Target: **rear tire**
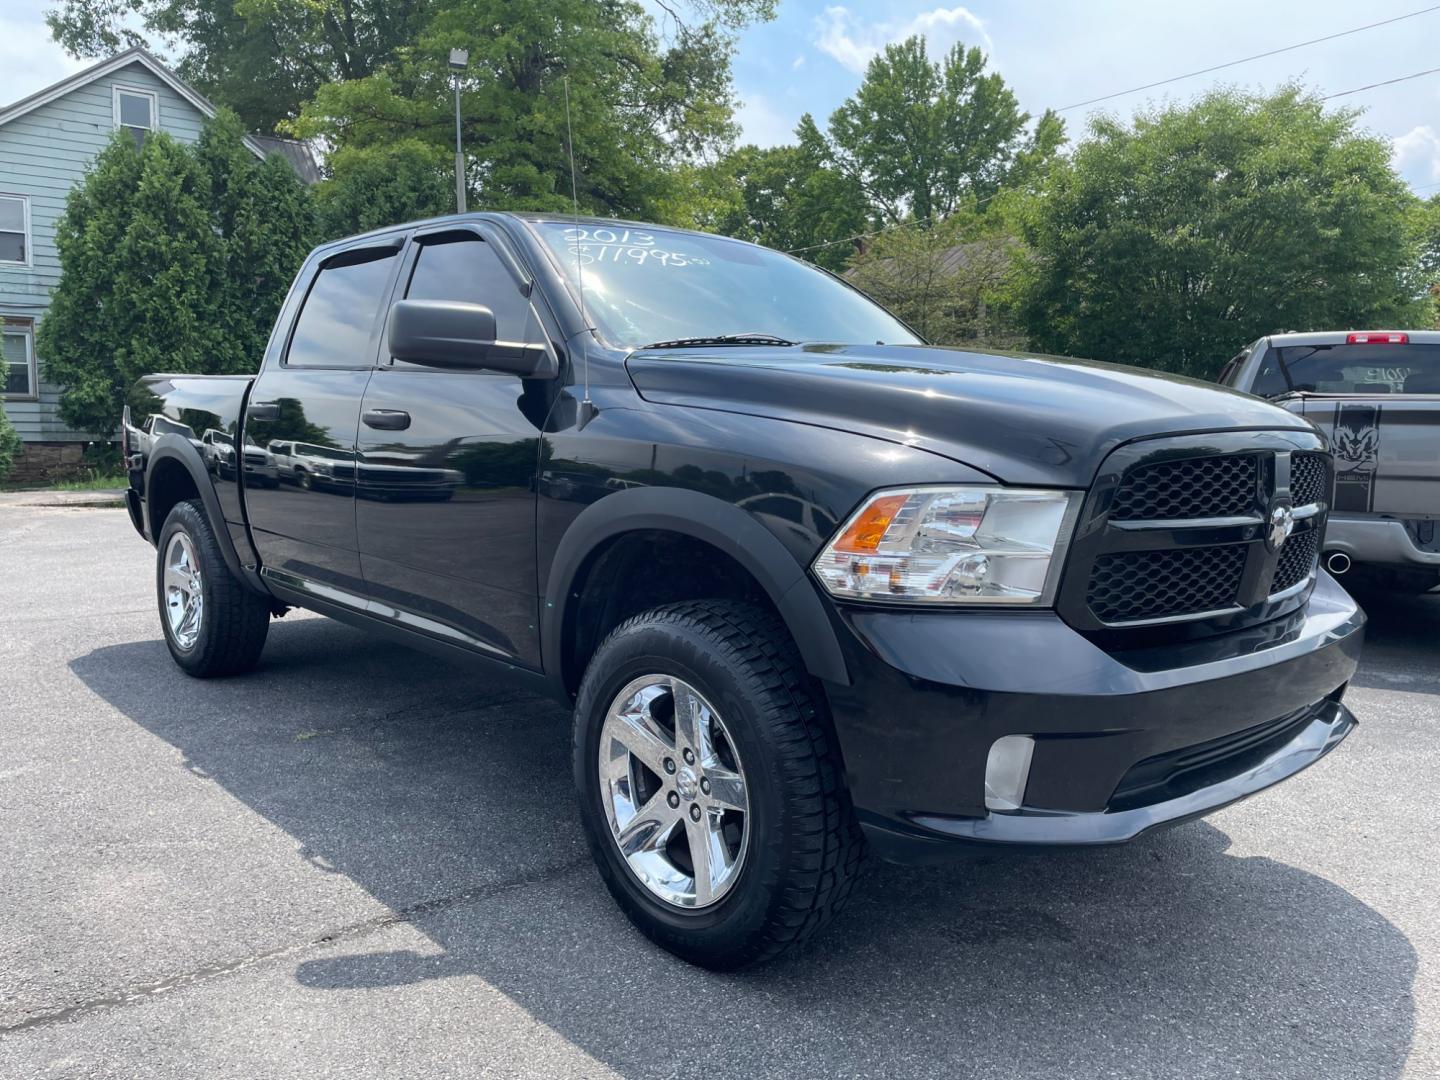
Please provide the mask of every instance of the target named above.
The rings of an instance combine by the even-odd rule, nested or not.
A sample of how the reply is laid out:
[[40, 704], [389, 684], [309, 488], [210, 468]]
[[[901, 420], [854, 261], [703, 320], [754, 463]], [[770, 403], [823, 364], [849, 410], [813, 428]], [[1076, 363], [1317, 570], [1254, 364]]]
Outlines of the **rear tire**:
[[257, 664], [268, 633], [271, 609], [268, 600], [243, 585], [226, 565], [213, 529], [199, 499], [180, 502], [171, 511], [160, 532], [157, 547], [157, 592], [162, 628], [168, 649], [177, 665], [188, 674], [202, 679], [248, 672]]
[[[812, 936], [843, 908], [865, 846], [845, 787], [838, 747], [821, 698], [778, 617], [749, 605], [728, 601], [693, 601], [653, 609], [621, 624], [602, 643], [585, 671], [576, 706], [573, 748], [582, 824], [601, 875], [621, 909], [650, 940], [687, 961], [716, 970], [736, 970], [769, 960]], [[691, 838], [704, 837], [713, 813], [720, 854], [703, 853], [708, 841], [699, 840], [704, 866], [729, 866], [703, 888]], [[655, 740], [641, 733], [634, 756], [615, 751], [630, 729], [615, 719], [640, 715]], [[641, 822], [647, 813], [658, 823], [640, 844], [628, 838], [630, 855], [621, 854], [623, 824]], [[699, 740], [681, 732], [674, 713], [682, 700], [696, 708], [686, 731], [709, 727]], [[720, 794], [729, 784], [745, 811], [725, 810]], [[707, 745], [698, 764], [687, 748], [696, 742]], [[622, 797], [617, 814], [615, 792], [629, 790], [637, 810]], [[672, 828], [668, 842], [654, 839]]]

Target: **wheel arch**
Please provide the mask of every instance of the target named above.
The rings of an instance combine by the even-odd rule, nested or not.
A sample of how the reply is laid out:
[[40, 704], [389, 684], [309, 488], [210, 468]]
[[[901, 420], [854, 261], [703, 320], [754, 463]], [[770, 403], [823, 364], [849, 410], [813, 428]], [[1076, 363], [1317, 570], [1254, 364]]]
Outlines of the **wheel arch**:
[[199, 452], [189, 441], [177, 434], [166, 434], [157, 438], [147, 460], [144, 505], [150, 541], [158, 545], [165, 520], [176, 504], [190, 498], [199, 498], [214, 532], [224, 561], [233, 575], [252, 591], [269, 596], [254, 574], [246, 571], [233, 544], [211, 477]]
[[683, 489], [650, 487], [628, 489], [610, 494], [585, 509], [572, 521], [555, 550], [544, 596], [541, 625], [542, 662], [547, 673], [572, 697], [581, 674], [566, 654], [567, 634], [571, 633], [591, 571], [612, 543], [631, 534], [673, 535], [717, 550], [747, 573], [785, 624], [810, 675], [826, 681], [848, 685], [850, 681], [839, 642], [829, 616], [802, 566], [776, 536], [745, 510], [707, 494]]

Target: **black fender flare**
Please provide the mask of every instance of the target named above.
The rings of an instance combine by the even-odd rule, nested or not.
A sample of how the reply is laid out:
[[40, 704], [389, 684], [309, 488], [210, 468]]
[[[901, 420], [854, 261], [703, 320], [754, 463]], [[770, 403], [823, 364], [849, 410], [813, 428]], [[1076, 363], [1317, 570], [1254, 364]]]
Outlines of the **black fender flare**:
[[701, 540], [724, 552], [749, 572], [769, 596], [790, 631], [808, 671], [819, 679], [848, 686], [851, 681], [833, 624], [803, 566], [772, 533], [745, 510], [710, 495], [688, 489], [647, 487], [626, 489], [609, 494], [586, 508], [571, 522], [555, 550], [543, 600], [541, 628], [542, 667], [559, 683], [563, 670], [563, 631], [569, 607], [577, 601], [572, 585], [591, 555], [605, 542], [624, 533], [653, 530], [674, 532]]
[[211, 476], [200, 453], [191, 442], [178, 434], [168, 433], [155, 438], [146, 463], [145, 482], [144, 517], [148, 525], [150, 541], [158, 546], [160, 529], [165, 522], [154, 521], [151, 513], [152, 479], [156, 467], [163, 462], [173, 460], [186, 470], [199, 493], [227, 567], [235, 577], [253, 591], [272, 599], [272, 594], [265, 588], [257, 574], [244, 567], [234, 546]]

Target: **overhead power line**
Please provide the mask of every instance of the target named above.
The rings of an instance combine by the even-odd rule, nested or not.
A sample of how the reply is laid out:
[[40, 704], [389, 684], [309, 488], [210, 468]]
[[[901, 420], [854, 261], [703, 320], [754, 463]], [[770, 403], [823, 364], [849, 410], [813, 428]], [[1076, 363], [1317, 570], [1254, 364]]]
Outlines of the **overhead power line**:
[[[1395, 23], [1440, 10], [1440, 5], [1433, 5], [1416, 11], [1335, 33], [1197, 70], [1147, 84], [1093, 98], [1058, 108], [1056, 112], [1064, 112], [1165, 85], [1186, 79], [1295, 50], [1311, 45], [1341, 38], [1375, 28]], [[1352, 93], [1372, 87], [1362, 87], [1344, 93]], [[1376, 86], [1386, 84], [1377, 82]]]
[[[1410, 13], [1229, 62], [1063, 107], [1054, 111], [1062, 112], [1204, 74], [1322, 42], [1339, 38], [1440, 10], [1440, 3]], [[872, 238], [899, 229], [929, 224], [934, 218], [927, 218], [894, 223], [874, 230], [842, 238], [785, 250], [787, 254], [800, 254]], [[1320, 100], [1330, 100], [1381, 87], [1411, 80], [1440, 72], [1440, 67], [1377, 82], [1323, 96]], [[1001, 193], [997, 192], [975, 202], [974, 207], [983, 206]], [[1411, 189], [1417, 192], [1440, 186], [1438, 182]]]
[[1352, 89], [1327, 95], [1320, 100], [1328, 100], [1346, 96], [1368, 90], [1411, 80], [1433, 74], [1440, 73], [1440, 68], [1432, 68], [1427, 70], [1366, 85]]

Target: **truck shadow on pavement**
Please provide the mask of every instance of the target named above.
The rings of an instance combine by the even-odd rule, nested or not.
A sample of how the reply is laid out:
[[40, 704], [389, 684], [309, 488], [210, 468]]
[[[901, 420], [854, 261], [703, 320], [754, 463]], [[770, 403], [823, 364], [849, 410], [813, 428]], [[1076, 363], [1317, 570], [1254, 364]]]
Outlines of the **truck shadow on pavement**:
[[[103, 647], [71, 662], [77, 676], [127, 718], [181, 750], [185, 764], [288, 833], [314, 867], [349, 878], [397, 914], [395, 918], [327, 932], [288, 962], [308, 992], [386, 992], [449, 979], [447, 1007], [457, 1024], [484, 1025], [486, 1017], [465, 1012], [465, 979], [481, 979], [599, 1062], [625, 1076], [1223, 1076], [1392, 1078], [1400, 1076], [1412, 1036], [1416, 954], [1400, 930], [1337, 885], [1267, 857], [1232, 857], [1225, 833], [1203, 822], [1111, 851], [973, 859], [941, 868], [871, 866], [844, 916], [802, 952], [754, 973], [722, 977], [690, 968], [651, 946], [619, 915], [592, 869], [574, 816], [566, 711], [322, 619], [289, 619], [275, 625], [261, 670], [246, 678], [201, 683], [176, 672], [158, 640]], [[435, 948], [395, 950], [374, 939], [396, 922], [418, 929]]]

